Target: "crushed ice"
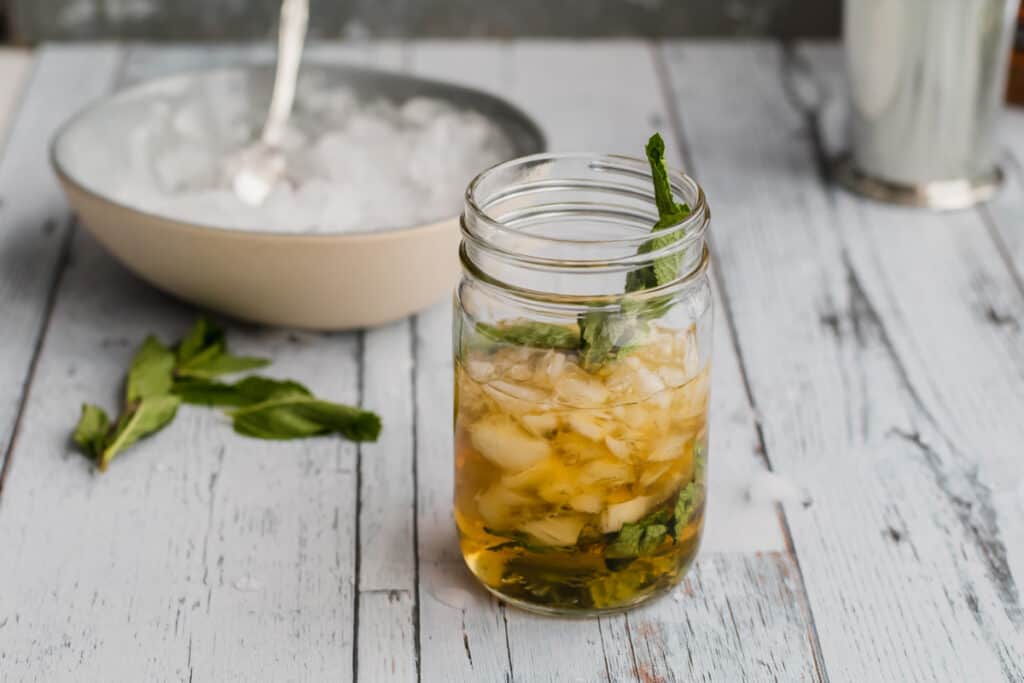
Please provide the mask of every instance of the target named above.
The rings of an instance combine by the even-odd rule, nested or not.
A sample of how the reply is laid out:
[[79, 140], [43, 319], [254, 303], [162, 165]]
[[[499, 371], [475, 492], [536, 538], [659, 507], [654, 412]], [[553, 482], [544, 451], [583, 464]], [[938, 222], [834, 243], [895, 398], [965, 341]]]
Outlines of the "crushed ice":
[[128, 150], [110, 152], [119, 160], [82, 159], [84, 147], [75, 164], [93, 169], [79, 174], [90, 187], [134, 208], [176, 219], [238, 230], [285, 232], [359, 232], [414, 226], [457, 216], [465, 187], [480, 170], [513, 156], [512, 146], [500, 128], [478, 112], [460, 109], [441, 99], [415, 97], [399, 104], [385, 99], [361, 99], [351, 89], [327, 84], [320, 73], [312, 72], [300, 79], [294, 116], [282, 145], [288, 169], [262, 206], [250, 207], [238, 199], [224, 182], [224, 160], [254, 139], [259, 131], [260, 113], [248, 105], [247, 84], [227, 79], [166, 94], [132, 106], [145, 108], [142, 115], [122, 116], [120, 138], [127, 140]]

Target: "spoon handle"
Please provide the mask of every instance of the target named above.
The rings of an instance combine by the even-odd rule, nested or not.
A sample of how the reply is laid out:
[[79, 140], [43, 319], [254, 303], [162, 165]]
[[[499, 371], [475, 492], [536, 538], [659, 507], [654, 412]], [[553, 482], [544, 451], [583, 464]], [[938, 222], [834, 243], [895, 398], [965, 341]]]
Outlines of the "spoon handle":
[[283, 0], [282, 5], [279, 33], [277, 63], [271, 103], [261, 138], [267, 146], [276, 146], [281, 142], [287, 121], [292, 111], [300, 62], [308, 23], [309, 0]]

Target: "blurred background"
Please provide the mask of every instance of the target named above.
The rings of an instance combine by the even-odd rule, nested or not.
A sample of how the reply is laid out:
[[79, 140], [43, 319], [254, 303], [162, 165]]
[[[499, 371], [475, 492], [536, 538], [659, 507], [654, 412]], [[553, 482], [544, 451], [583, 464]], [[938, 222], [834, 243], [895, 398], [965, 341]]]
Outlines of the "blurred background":
[[[791, 37], [829, 37], [839, 35], [841, 0], [559, 0], [313, 0], [311, 4], [310, 38], [427, 37], [584, 37], [639, 36], [644, 37], [757, 35]], [[11, 0], [0, 0], [0, 34], [6, 42], [24, 45], [58, 39], [237, 40], [271, 38], [281, 4], [276, 0]]]

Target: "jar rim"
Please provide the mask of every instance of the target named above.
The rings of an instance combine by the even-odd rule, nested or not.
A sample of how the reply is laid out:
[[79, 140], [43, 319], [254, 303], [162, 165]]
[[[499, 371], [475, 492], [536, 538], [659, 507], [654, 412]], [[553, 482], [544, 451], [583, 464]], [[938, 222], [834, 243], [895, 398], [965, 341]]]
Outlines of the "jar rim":
[[592, 310], [596, 307], [620, 305], [625, 298], [644, 301], [656, 299], [671, 294], [692, 284], [704, 276], [710, 266], [710, 251], [707, 244], [702, 245], [701, 254], [695, 266], [672, 281], [656, 286], [632, 292], [621, 292], [602, 294], [559, 294], [520, 286], [505, 282], [489, 275], [468, 256], [464, 242], [459, 249], [460, 261], [465, 269], [478, 281], [505, 295], [522, 300], [527, 300], [543, 304], [578, 307], [582, 310]]
[[[464, 194], [466, 205], [474, 213], [474, 219], [501, 233], [519, 232], [487, 212], [488, 206], [498, 201], [526, 191], [575, 188], [598, 189], [650, 200], [653, 206], [654, 190], [644, 192], [581, 179], [538, 180], [519, 185], [515, 192], [509, 191], [489, 197], [486, 204], [479, 202], [478, 191], [482, 184], [503, 171], [540, 162], [585, 161], [590, 169], [633, 177], [650, 179], [648, 160], [628, 155], [572, 152], [562, 153], [542, 152], [505, 161], [483, 170], [471, 180]], [[681, 232], [681, 238], [672, 244], [672, 251], [684, 249], [704, 237], [709, 221], [709, 210], [703, 189], [696, 180], [681, 170], [668, 165], [668, 177], [674, 193], [682, 194], [687, 189], [695, 198], [694, 203], [686, 202], [691, 212], [686, 219], [657, 233], [662, 237]], [[550, 244], [591, 245], [595, 244], [640, 247], [651, 239], [650, 233], [592, 240], [569, 239], [546, 235], [530, 234], [529, 239]], [[566, 259], [538, 259], [534, 257], [523, 257], [526, 261], [539, 266], [588, 267], [595, 261]], [[471, 238], [479, 238], [466, 227], [466, 220], [461, 220], [462, 234]], [[524, 255], [506, 252], [507, 256], [520, 257]]]

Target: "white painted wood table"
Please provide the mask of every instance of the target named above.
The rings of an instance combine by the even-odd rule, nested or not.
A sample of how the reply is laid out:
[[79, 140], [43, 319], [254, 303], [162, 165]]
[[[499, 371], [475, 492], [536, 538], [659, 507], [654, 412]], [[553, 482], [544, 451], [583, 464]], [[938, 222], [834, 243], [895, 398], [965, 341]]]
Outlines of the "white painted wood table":
[[[26, 57], [0, 54], [0, 105], [12, 108], [0, 165], [0, 607], [0, 682], [20, 681], [802, 681], [1024, 681], [1024, 202], [1024, 113], [1011, 113], [1004, 136], [1009, 183], [996, 202], [977, 210], [939, 215], [870, 204], [833, 189], [825, 166], [842, 112], [841, 72], [836, 46], [757, 43], [524, 42], [323, 44], [312, 49], [320, 59], [360, 62], [472, 84], [508, 96], [540, 120], [554, 149], [636, 153], [651, 129], [664, 130], [677, 157], [704, 184], [712, 206], [718, 306], [709, 523], [703, 552], [676, 595], [624, 615], [585, 621], [541, 619], [501, 605], [472, 584], [458, 557], [450, 511], [451, 475], [449, 313], [445, 304], [391, 326], [349, 334], [318, 334], [229, 326], [239, 349], [274, 357], [273, 371], [304, 380], [325, 396], [360, 403], [384, 415], [381, 442], [360, 447], [334, 439], [272, 444], [235, 437], [214, 411], [184, 409], [170, 429], [127, 453], [102, 477], [69, 445], [68, 434], [84, 399], [115, 404], [118, 378], [138, 341], [150, 330], [170, 339], [183, 333], [195, 312], [131, 277], [74, 224], [47, 164], [47, 144], [56, 126], [80, 106], [123, 84], [183, 68], [267, 58], [268, 47], [57, 45], [36, 51], [24, 91], [16, 84]], [[748, 499], [749, 487], [766, 467], [806, 488], [809, 502]]]

